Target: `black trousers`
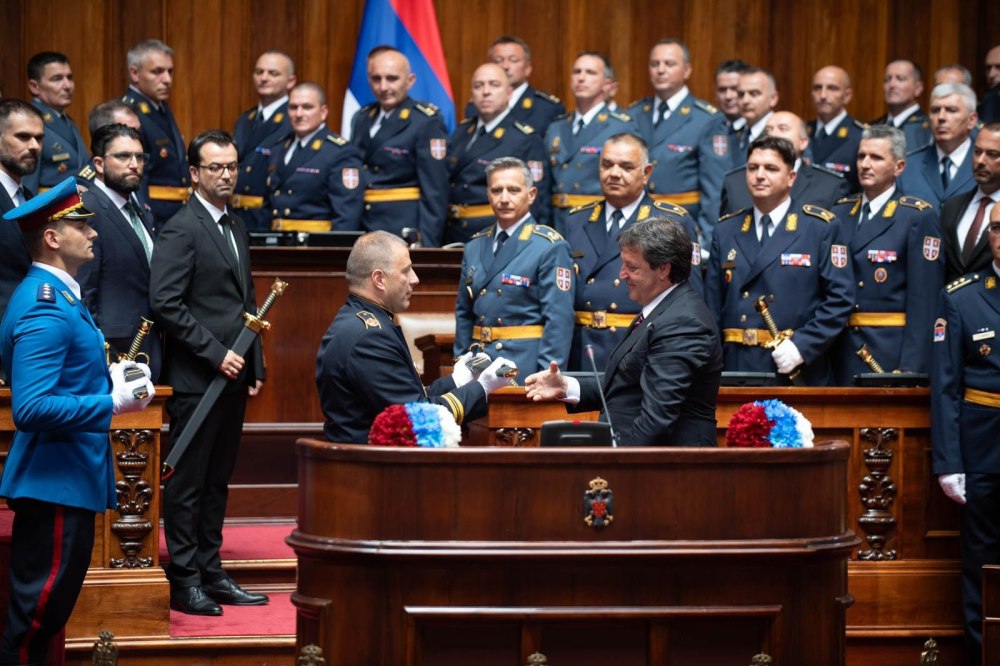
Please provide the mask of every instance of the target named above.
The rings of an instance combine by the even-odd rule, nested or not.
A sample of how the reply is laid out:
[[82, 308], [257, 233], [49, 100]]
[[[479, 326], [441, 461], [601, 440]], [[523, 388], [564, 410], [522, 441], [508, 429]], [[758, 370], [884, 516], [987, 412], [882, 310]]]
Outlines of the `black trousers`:
[[982, 639], [982, 568], [983, 564], [1000, 564], [1000, 474], [980, 474], [966, 473], [966, 505], [962, 508], [961, 529], [962, 595], [966, 642], [965, 663], [971, 666], [981, 665]]
[[0, 652], [0, 664], [44, 665], [51, 639], [63, 629], [76, 603], [90, 562], [94, 541], [95, 513], [89, 510], [58, 505], [31, 499], [11, 499], [8, 504], [15, 514], [11, 545], [9, 617]]
[[[174, 588], [180, 588], [212, 583], [226, 578], [219, 553], [222, 542], [222, 531], [228, 496], [228, 484], [236, 461], [246, 406], [247, 394], [245, 386], [223, 393], [196, 434], [190, 446], [177, 464], [174, 473], [163, 486], [163, 516], [165, 537], [170, 559], [166, 575]], [[201, 398], [201, 394], [179, 393], [168, 398], [166, 408], [171, 418], [171, 433], [179, 433], [185, 427]]]

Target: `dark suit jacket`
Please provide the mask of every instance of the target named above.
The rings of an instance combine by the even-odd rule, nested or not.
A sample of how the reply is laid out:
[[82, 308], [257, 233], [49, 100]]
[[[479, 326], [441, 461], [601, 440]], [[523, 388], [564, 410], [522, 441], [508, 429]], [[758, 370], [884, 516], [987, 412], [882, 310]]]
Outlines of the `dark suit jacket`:
[[[7, 222], [0, 220], [0, 320], [2, 320], [9, 300], [14, 291], [26, 274], [32, 262], [30, 255], [18, 225], [12, 222]], [[0, 215], [16, 207], [4, 188], [0, 186]], [[30, 193], [26, 192], [26, 196], [30, 197]]]
[[[611, 424], [616, 427], [621, 444], [627, 446], [669, 445], [684, 446], [714, 446], [716, 442], [715, 411], [723, 364], [719, 333], [713, 317], [700, 297], [688, 283], [680, 284], [654, 309], [652, 313], [615, 348], [609, 359], [603, 381]], [[584, 378], [581, 382], [581, 400], [572, 411], [598, 410], [601, 404], [596, 379]]]
[[[992, 255], [988, 242], [988, 236], [985, 232], [981, 235], [970, 260], [967, 264], [962, 261], [961, 243], [965, 240], [956, 238], [956, 230], [959, 222], [977, 192], [979, 188], [974, 188], [964, 193], [946, 200], [941, 206], [940, 217], [943, 240], [945, 264], [945, 280], [946, 284], [967, 273], [986, 270], [992, 262]], [[984, 224], [988, 223], [987, 219]]]
[[983, 96], [979, 118], [980, 122], [987, 124], [1000, 121], [1000, 84], [988, 90]]
[[[151, 264], [150, 303], [155, 318], [167, 337], [162, 379], [180, 393], [203, 393], [217, 373], [217, 368], [243, 328], [243, 311], [255, 313], [257, 308], [251, 277], [248, 236], [243, 222], [231, 212], [233, 231], [239, 250], [239, 269], [223, 236], [208, 211], [193, 194], [188, 202], [162, 229], [155, 245]], [[258, 340], [247, 354], [244, 369], [237, 380], [228, 382], [225, 390], [245, 390], [246, 385], [263, 378], [263, 360]]]
[[[118, 353], [126, 353], [142, 317], [152, 318], [149, 302], [150, 267], [143, 247], [135, 231], [109, 197], [95, 184], [81, 196], [84, 206], [95, 215], [88, 222], [99, 233], [93, 244], [94, 259], [81, 267], [76, 277], [81, 287], [83, 299], [96, 323], [112, 348], [112, 359]], [[147, 337], [141, 350], [149, 355], [153, 382], [158, 380], [162, 359], [161, 332], [155, 327]], [[155, 241], [156, 234], [151, 211], [144, 205], [138, 205], [147, 231]]]
[[[830, 210], [836, 202], [849, 194], [850, 185], [843, 175], [830, 169], [812, 164], [808, 164], [803, 161], [792, 188], [791, 195], [796, 200], [816, 205]], [[720, 217], [736, 211], [753, 207], [753, 201], [746, 183], [746, 166], [728, 171], [725, 177], [721, 199]]]

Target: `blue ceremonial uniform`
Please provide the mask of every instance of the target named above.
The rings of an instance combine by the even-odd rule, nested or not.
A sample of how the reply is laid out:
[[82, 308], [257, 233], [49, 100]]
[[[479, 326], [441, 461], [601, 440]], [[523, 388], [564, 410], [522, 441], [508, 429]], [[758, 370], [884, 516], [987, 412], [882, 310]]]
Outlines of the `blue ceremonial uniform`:
[[983, 96], [981, 107], [981, 112], [979, 116], [979, 120], [983, 125], [1000, 121], [1000, 84], [989, 89]]
[[[520, 383], [530, 374], [546, 368], [552, 359], [565, 368], [570, 350], [566, 345], [572, 338], [574, 322], [573, 305], [574, 281], [569, 246], [553, 228], [536, 225], [529, 216], [493, 256], [494, 226], [476, 235], [465, 245], [456, 308], [455, 354], [464, 353], [473, 342], [482, 341], [491, 357], [503, 356], [518, 365]], [[507, 337], [512, 328], [537, 326], [542, 329], [516, 338]]]
[[[798, 201], [813, 204], [829, 210], [835, 203], [849, 194], [850, 186], [842, 173], [802, 161], [799, 164], [791, 191], [791, 196]], [[754, 205], [747, 184], [745, 165], [732, 170], [725, 175], [720, 208], [722, 216]]]
[[169, 106], [163, 102], [158, 109], [156, 104], [136, 89], [129, 86], [121, 100], [132, 106], [140, 122], [144, 146], [151, 156], [144, 168], [144, 181], [148, 187], [149, 199], [156, 223], [160, 226], [180, 210], [188, 195], [184, 191], [189, 185], [189, 174], [186, 145]]
[[[571, 209], [566, 226], [566, 240], [569, 244], [576, 278], [575, 300], [576, 322], [569, 359], [568, 371], [590, 370], [585, 354], [586, 345], [593, 345], [596, 366], [603, 370], [613, 349], [626, 334], [632, 319], [641, 311], [641, 307], [628, 297], [628, 288], [619, 278], [621, 263], [616, 233], [612, 236], [607, 232], [607, 204], [603, 201]], [[622, 226], [622, 230], [653, 216], [674, 220], [684, 228], [693, 242], [692, 269], [689, 281], [699, 296], [702, 292], [701, 253], [694, 221], [683, 208], [664, 202], [656, 202], [645, 192], [638, 206]]]
[[719, 200], [725, 172], [731, 167], [732, 159], [729, 153], [729, 131], [724, 115], [711, 105], [689, 94], [671, 114], [654, 128], [652, 112], [658, 102], [657, 98], [648, 97], [630, 106], [628, 112], [649, 147], [650, 159], [655, 168], [647, 186], [651, 195], [685, 207], [698, 224], [703, 238], [708, 242], [719, 217]]
[[[566, 113], [565, 107], [559, 98], [542, 91], [537, 90], [528, 85], [522, 95], [510, 109], [510, 113], [514, 120], [531, 127], [538, 133], [539, 137], [544, 137], [549, 125], [558, 118]], [[469, 101], [464, 112], [465, 118], [471, 118], [477, 115], [477, 111], [473, 103]]]
[[943, 247], [937, 213], [927, 202], [913, 196], [900, 196], [897, 191], [872, 218], [859, 227], [862, 204], [861, 194], [840, 200], [833, 209], [838, 221], [837, 243], [847, 246], [855, 278], [854, 304], [847, 328], [838, 339], [835, 349], [837, 379], [840, 385], [851, 385], [853, 375], [874, 372], [855, 353], [864, 344], [885, 371], [930, 372], [930, 332], [934, 314], [934, 301], [928, 295], [938, 293], [944, 283]]
[[246, 111], [236, 120], [234, 136], [239, 152], [240, 171], [235, 191], [229, 205], [238, 210], [249, 231], [271, 231], [272, 209], [266, 207], [268, 167], [272, 153], [277, 147], [292, 131], [288, 120], [287, 101], [278, 107], [265, 122], [256, 106]]
[[284, 158], [296, 138], [293, 134], [271, 152], [267, 181], [268, 193], [267, 206], [274, 218], [274, 229], [287, 228], [286, 221], [317, 220], [330, 221], [333, 231], [356, 231], [361, 229], [364, 185], [364, 175], [359, 151], [345, 139], [323, 127], [314, 135], [305, 148], [297, 145], [287, 165]]
[[940, 210], [941, 206], [944, 201], [975, 187], [972, 170], [973, 149], [971, 145], [962, 163], [958, 168], [946, 189], [942, 186], [941, 167], [935, 142], [907, 154], [907, 166], [897, 180], [897, 185], [904, 193], [916, 196], [929, 202], [936, 210]]
[[858, 191], [860, 187], [857, 172], [857, 157], [862, 133], [867, 125], [854, 119], [848, 113], [838, 125], [833, 136], [815, 137], [817, 120], [808, 121], [807, 130], [810, 137], [810, 148], [812, 152], [812, 161], [833, 170], [844, 173], [851, 187], [851, 191]]
[[444, 244], [459, 242], [465, 243], [475, 234], [491, 225], [495, 220], [488, 201], [485, 168], [492, 160], [502, 157], [516, 157], [525, 162], [531, 170], [534, 183], [539, 192], [531, 209], [533, 217], [543, 224], [549, 219], [550, 199], [545, 194], [549, 189], [549, 176], [544, 144], [533, 128], [515, 120], [509, 112], [492, 132], [477, 137], [471, 146], [467, 145], [477, 132], [476, 117], [462, 121], [449, 141], [448, 158], [451, 191], [449, 217], [444, 236]]
[[36, 170], [24, 177], [22, 184], [34, 192], [42, 192], [57, 185], [70, 175], [75, 173], [88, 162], [90, 156], [83, 138], [75, 124], [68, 116], [63, 116], [36, 98], [31, 102], [43, 116], [45, 135]]
[[1000, 427], [1000, 351], [997, 334], [1000, 329], [1000, 290], [995, 265], [980, 273], [969, 274], [947, 285], [941, 293], [938, 317], [933, 324], [931, 404], [932, 468], [934, 474], [965, 473], [966, 505], [962, 508], [960, 532], [967, 663], [980, 663], [982, 617], [981, 566], [1000, 562], [1000, 459], [1000, 447], [995, 446]]
[[845, 325], [851, 308], [853, 272], [844, 246], [835, 244], [835, 218], [829, 211], [810, 204], [800, 205], [793, 199], [784, 220], [779, 220], [771, 238], [761, 247], [756, 235], [753, 209], [746, 209], [721, 219], [713, 239], [705, 287], [706, 302], [717, 318], [723, 335], [725, 370], [743, 372], [776, 372], [770, 350], [762, 344], [771, 337], [753, 303], [760, 296], [765, 296], [772, 315], [779, 329], [795, 331], [791, 339], [804, 359], [802, 376], [810, 386], [832, 385], [834, 379], [829, 356], [825, 353]]
[[[573, 134], [573, 114], [568, 115], [553, 122], [546, 131], [545, 142], [552, 170], [551, 195], [553, 206], [553, 226], [562, 234], [570, 208], [602, 198], [599, 174], [600, 155], [605, 141], [615, 134], [624, 133], [639, 134], [633, 120], [626, 114], [608, 110], [605, 106], [577, 134]], [[539, 196], [545, 195], [540, 191]]]
[[433, 105], [407, 98], [384, 121], [374, 137], [370, 136], [370, 130], [381, 112], [377, 103], [369, 104], [358, 111], [352, 120], [351, 143], [360, 149], [365, 172], [364, 230], [368, 231], [383, 230], [402, 236], [404, 228], [416, 228], [420, 234], [420, 244], [425, 247], [439, 247], [442, 242], [449, 197], [447, 157], [447, 132], [441, 116]]
[[[903, 130], [906, 140], [907, 152], [921, 148], [927, 145], [933, 141], [933, 134], [930, 128], [930, 119], [922, 110], [918, 109], [908, 117], [898, 129]], [[884, 115], [870, 122], [870, 125], [888, 124], [888, 115]]]
[[459, 424], [482, 417], [486, 412], [486, 394], [481, 385], [474, 381], [457, 388], [451, 376], [441, 378], [425, 389], [422, 385], [403, 335], [393, 320], [393, 313], [357, 295], [350, 295], [327, 330], [317, 351], [316, 382], [325, 418], [324, 434], [328, 440], [340, 443], [367, 443], [369, 431], [375, 418], [388, 406], [413, 402], [429, 402], [443, 405], [449, 409]]

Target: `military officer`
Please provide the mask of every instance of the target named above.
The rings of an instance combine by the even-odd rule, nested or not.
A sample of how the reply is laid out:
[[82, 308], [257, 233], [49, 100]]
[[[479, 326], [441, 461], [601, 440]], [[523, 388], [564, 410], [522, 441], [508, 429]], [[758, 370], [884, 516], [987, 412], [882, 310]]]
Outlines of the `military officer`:
[[545, 141], [552, 169], [551, 196], [553, 207], [553, 225], [560, 231], [571, 208], [601, 199], [598, 170], [599, 156], [604, 141], [612, 135], [624, 132], [638, 133], [629, 115], [608, 110], [603, 99], [609, 84], [606, 57], [598, 52], [584, 52], [575, 59], [572, 72], [572, 84], [576, 107], [574, 112], [552, 123], [547, 130]]
[[[100, 127], [112, 124], [122, 124], [141, 132], [141, 125], [137, 115], [130, 104], [116, 98], [96, 105], [91, 111], [88, 118], [88, 129], [92, 138]], [[88, 190], [98, 173], [92, 158], [77, 172], [76, 176], [78, 187], [83, 190]], [[144, 202], [149, 200], [144, 181], [142, 188]]]
[[740, 113], [738, 86], [740, 76], [748, 67], [747, 63], [738, 59], [722, 61], [716, 68], [715, 77], [715, 88], [717, 107], [725, 116], [728, 127], [729, 134], [733, 134], [742, 129], [746, 122]]
[[744, 121], [742, 128], [730, 135], [730, 150], [733, 168], [746, 165], [747, 152], [751, 143], [764, 134], [765, 127], [779, 100], [779, 95], [773, 73], [758, 67], [748, 67], [740, 74], [737, 89], [740, 113]]
[[858, 178], [855, 170], [858, 144], [865, 125], [851, 117], [845, 108], [852, 98], [852, 90], [849, 76], [844, 69], [834, 66], [826, 66], [817, 71], [812, 80], [812, 96], [818, 118], [808, 122], [808, 132], [811, 138], [812, 159], [816, 163], [844, 173], [853, 191], [859, 190]]
[[996, 45], [988, 51], [985, 61], [987, 81], [986, 85], [988, 89], [983, 95], [982, 106], [979, 113], [981, 121], [985, 124], [1000, 122], [1000, 45]]
[[325, 91], [317, 83], [303, 82], [293, 87], [289, 95], [288, 112], [293, 132], [272, 151], [268, 168], [268, 207], [273, 215], [272, 228], [277, 230], [303, 232], [342, 231], [356, 231], [361, 229], [364, 184], [361, 158], [358, 149], [326, 127], [328, 109]]
[[874, 120], [870, 124], [889, 124], [902, 130], [905, 134], [907, 150], [911, 151], [927, 145], [933, 140], [928, 116], [920, 108], [918, 98], [923, 93], [922, 70], [915, 62], [905, 59], [891, 61], [886, 67], [883, 85], [884, 94], [887, 110], [886, 114]]
[[948, 284], [941, 294], [938, 317], [933, 324], [931, 399], [932, 470], [945, 494], [954, 501], [962, 505], [960, 535], [962, 571], [962, 602], [965, 621], [966, 664], [982, 664], [982, 565], [1000, 563], [1000, 481], [1000, 449], [996, 445], [996, 434], [1000, 429], [1000, 348], [997, 343], [997, 333], [1000, 329], [1000, 208], [995, 206], [987, 229], [993, 262], [983, 271], [966, 275]]
[[442, 241], [449, 197], [447, 155], [447, 135], [444, 123], [435, 106], [409, 98], [409, 91], [415, 80], [407, 58], [395, 49], [381, 45], [369, 53], [367, 62], [368, 82], [377, 101], [360, 109], [352, 119], [351, 142], [361, 150], [365, 174], [364, 209], [364, 229], [369, 230], [387, 230], [426, 247], [439, 247]]
[[701, 254], [695, 222], [683, 207], [663, 201], [654, 201], [644, 190], [653, 170], [645, 142], [635, 134], [617, 134], [604, 142], [599, 169], [603, 200], [572, 209], [566, 227], [566, 239], [570, 246], [577, 283], [575, 293], [575, 325], [568, 370], [586, 370], [591, 368], [585, 356], [586, 345], [593, 345], [596, 366], [603, 369], [612, 350], [627, 333], [629, 327], [641, 308], [628, 297], [628, 287], [619, 277], [621, 258], [617, 238], [621, 231], [652, 216], [676, 221], [685, 229], [693, 243], [691, 276], [687, 279], [698, 293], [702, 293]]
[[[533, 128], [540, 137], [544, 137], [548, 127], [555, 119], [565, 114], [565, 106], [558, 98], [548, 93], [533, 88], [528, 81], [532, 71], [531, 52], [526, 42], [519, 37], [506, 35], [495, 40], [488, 51], [487, 59], [503, 68], [508, 77], [512, 90], [508, 105], [515, 120]], [[465, 117], [472, 117], [476, 112], [474, 103], [470, 102], [465, 109]]]
[[151, 157], [146, 166], [145, 174], [151, 206], [157, 225], [162, 225], [179, 210], [189, 195], [189, 180], [186, 145], [167, 102], [171, 93], [174, 67], [173, 62], [173, 49], [159, 40], [151, 39], [139, 43], [129, 50], [127, 60], [130, 84], [122, 99], [132, 106], [140, 120], [143, 142]]
[[[449, 214], [444, 243], [465, 243], [475, 234], [492, 224], [494, 219], [487, 197], [485, 167], [495, 158], [509, 156], [518, 157], [529, 165], [537, 188], [548, 188], [548, 170], [544, 144], [533, 128], [514, 119], [507, 102], [511, 91], [506, 74], [500, 66], [490, 63], [478, 67], [472, 76], [472, 91], [476, 114], [460, 123], [449, 141], [448, 156], [451, 191]], [[536, 197], [532, 210], [532, 216], [539, 224], [545, 224], [549, 216], [549, 201], [544, 197]]]
[[846, 329], [837, 341], [834, 353], [838, 361], [836, 368], [839, 385], [851, 385], [853, 375], [877, 371], [856, 353], [864, 344], [877, 364], [885, 371], [929, 372], [931, 326], [934, 316], [934, 304], [928, 295], [938, 293], [945, 282], [941, 234], [937, 212], [926, 202], [916, 197], [900, 194], [895, 181], [905, 167], [905, 136], [901, 129], [885, 125], [876, 125], [865, 129], [859, 147], [857, 169], [863, 193], [840, 200], [833, 209], [838, 221], [837, 243], [847, 247], [856, 282], [854, 305]]
[[455, 352], [458, 357], [474, 342], [481, 342], [491, 357], [501, 354], [515, 362], [521, 373], [518, 381], [556, 361], [562, 365], [567, 361], [574, 320], [573, 307], [574, 280], [568, 244], [552, 228], [535, 224], [530, 213], [530, 206], [537, 193], [528, 166], [518, 158], [498, 158], [487, 167], [488, 193], [497, 223], [476, 235], [465, 245], [456, 308]]
[[288, 116], [288, 94], [296, 82], [294, 62], [286, 53], [279, 51], [268, 51], [260, 55], [255, 64], [252, 77], [254, 86], [258, 96], [258, 104], [245, 112], [237, 119], [234, 134], [240, 154], [240, 174], [236, 190], [230, 202], [231, 207], [240, 211], [248, 231], [265, 231], [271, 229], [272, 210], [265, 206], [267, 191], [267, 170], [272, 152], [291, 132]]
[[32, 103], [42, 114], [45, 125], [45, 138], [36, 171], [25, 177], [25, 185], [34, 192], [41, 193], [63, 181], [67, 174], [74, 174], [88, 162], [89, 154], [86, 145], [75, 123], [65, 112], [72, 101], [75, 85], [69, 59], [64, 54], [55, 52], [41, 52], [32, 56], [27, 65], [28, 87], [33, 97]]
[[[798, 381], [810, 385], [831, 385], [834, 381], [828, 350], [847, 321], [852, 302], [852, 269], [844, 246], [835, 244], [835, 217], [830, 211], [811, 204], [800, 204], [789, 196], [794, 179], [795, 149], [788, 140], [767, 135], [751, 144], [746, 174], [755, 205], [721, 219], [713, 238], [705, 289], [706, 302], [718, 320], [723, 333], [725, 370], [741, 372], [778, 372], [783, 383]], [[763, 298], [779, 331], [791, 332], [772, 349], [766, 345], [773, 339], [756, 307], [759, 298]]]

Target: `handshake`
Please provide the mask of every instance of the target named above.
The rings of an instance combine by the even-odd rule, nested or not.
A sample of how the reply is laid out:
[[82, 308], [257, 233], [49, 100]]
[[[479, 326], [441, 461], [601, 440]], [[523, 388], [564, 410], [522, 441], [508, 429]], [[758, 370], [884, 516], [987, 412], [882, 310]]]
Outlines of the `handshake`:
[[113, 414], [118, 415], [124, 413], [142, 411], [150, 402], [156, 393], [150, 378], [150, 370], [147, 364], [130, 361], [122, 361], [112, 364], [109, 369], [112, 381]]
[[455, 359], [452, 377], [458, 388], [472, 381], [477, 381], [483, 388], [487, 395], [502, 387], [516, 385], [515, 378], [518, 372], [515, 363], [502, 357], [493, 360], [483, 351], [470, 351]]

